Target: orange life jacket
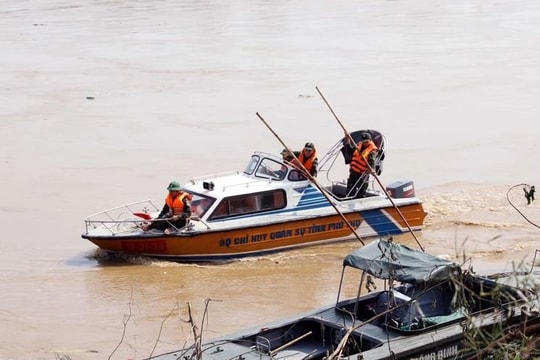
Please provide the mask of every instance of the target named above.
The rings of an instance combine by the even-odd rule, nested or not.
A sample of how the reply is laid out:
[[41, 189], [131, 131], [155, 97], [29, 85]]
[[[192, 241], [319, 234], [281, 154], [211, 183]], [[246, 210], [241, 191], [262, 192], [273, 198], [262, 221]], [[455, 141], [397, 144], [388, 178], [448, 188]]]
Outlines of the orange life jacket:
[[191, 194], [185, 192], [181, 192], [177, 195], [179, 196], [174, 197], [169, 193], [165, 199], [165, 202], [168, 206], [173, 215], [180, 215], [184, 213], [184, 204], [183, 199], [187, 197], [190, 201], [192, 198]]
[[[305, 168], [306, 168], [307, 172], [311, 174], [314, 160], [316, 157], [316, 152], [317, 151], [313, 150], [310, 157], [308, 158], [307, 159], [304, 155], [304, 151], [302, 151], [298, 157], [299, 162], [302, 163]], [[303, 169], [301, 168], [303, 167], [299, 166], [300, 169]]]
[[[299, 160], [296, 159], [300, 156], [297, 156], [295, 159], [295, 156], [291, 155], [283, 159], [283, 161], [286, 165], [294, 167], [298, 169], [301, 169], [302, 167], [300, 164]], [[283, 166], [281, 168], [282, 171], [287, 171], [287, 167]]]
[[369, 154], [373, 151], [378, 149], [374, 142], [370, 140], [366, 148], [360, 151], [358, 148], [354, 151], [350, 165], [351, 169], [358, 173], [364, 173], [369, 168], [368, 161]]

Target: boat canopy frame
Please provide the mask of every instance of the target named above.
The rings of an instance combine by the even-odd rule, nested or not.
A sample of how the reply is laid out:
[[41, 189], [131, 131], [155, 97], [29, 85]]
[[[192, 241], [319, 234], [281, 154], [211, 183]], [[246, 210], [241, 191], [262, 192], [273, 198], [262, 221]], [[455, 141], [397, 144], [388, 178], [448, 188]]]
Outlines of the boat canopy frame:
[[[445, 287], [442, 283], [451, 283], [457, 278], [462, 276], [461, 266], [451, 261], [440, 258], [395, 242], [390, 238], [386, 239], [380, 238], [362, 247], [356, 249], [344, 258], [342, 272], [335, 306], [336, 310], [350, 312], [339, 306], [341, 293], [343, 286], [346, 268], [361, 270], [362, 274], [359, 282], [354, 309], [351, 315], [356, 318], [364, 282], [369, 293], [369, 285], [373, 282], [369, 279], [369, 275], [385, 281], [384, 289], [392, 297], [397, 297], [401, 295], [406, 298], [400, 291], [409, 287], [426, 289], [441, 286]], [[416, 307], [415, 299], [408, 298], [406, 302], [410, 302]], [[394, 286], [395, 281], [400, 281], [399, 286]]]

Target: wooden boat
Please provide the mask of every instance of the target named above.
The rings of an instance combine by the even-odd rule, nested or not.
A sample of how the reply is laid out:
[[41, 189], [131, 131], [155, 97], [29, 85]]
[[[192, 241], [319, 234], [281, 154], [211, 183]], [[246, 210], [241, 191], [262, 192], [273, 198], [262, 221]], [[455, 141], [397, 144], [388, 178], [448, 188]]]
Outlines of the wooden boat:
[[[482, 355], [482, 341], [491, 341], [490, 335], [519, 333], [525, 336], [540, 332], [540, 318], [538, 314], [538, 291], [517, 286], [516, 274], [491, 276], [476, 275], [470, 270], [463, 270], [460, 265], [384, 239], [378, 239], [344, 257], [341, 280], [335, 304], [209, 341], [201, 343], [200, 338], [191, 346], [150, 358], [158, 360], [228, 360], [232, 359], [253, 360], [269, 360], [276, 359], [301, 360], [346, 359], [350, 360], [401, 359], [465, 359], [472, 355], [486, 358], [487, 354]], [[342, 290], [345, 286], [346, 271], [362, 271], [358, 287], [356, 297], [341, 299]], [[373, 277], [383, 281], [382, 290], [369, 292]], [[476, 331], [477, 337], [471, 337], [476, 345], [466, 343], [465, 328]], [[505, 284], [504, 279], [512, 280], [514, 285]]]
[[[208, 176], [190, 180], [182, 189], [192, 195], [192, 217], [185, 227], [166, 234], [161, 231], [141, 231], [141, 224], [147, 219], [155, 218], [160, 209], [150, 200], [140, 201], [109, 209], [85, 218], [86, 231], [81, 235], [102, 249], [112, 252], [143, 255], [179, 261], [208, 261], [225, 260], [285, 250], [302, 246], [315, 245], [331, 242], [390, 235], [421, 229], [426, 215], [421, 202], [415, 195], [413, 181], [396, 181], [385, 189], [377, 190], [372, 183], [365, 197], [359, 198], [347, 193], [344, 179], [348, 168], [345, 164], [344, 139], [340, 139], [320, 160], [316, 184], [304, 176], [301, 171], [274, 154], [259, 152], [253, 153], [244, 171]], [[360, 130], [351, 134], [356, 141], [363, 132], [370, 132], [380, 151], [376, 166], [377, 172], [381, 173], [385, 152], [384, 136], [375, 130]]]

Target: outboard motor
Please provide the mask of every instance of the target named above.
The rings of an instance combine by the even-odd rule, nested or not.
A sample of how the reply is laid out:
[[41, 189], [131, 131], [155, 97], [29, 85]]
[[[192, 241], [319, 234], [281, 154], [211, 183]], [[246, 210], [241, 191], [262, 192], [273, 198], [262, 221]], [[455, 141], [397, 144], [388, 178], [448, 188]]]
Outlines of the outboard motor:
[[413, 181], [397, 181], [385, 187], [387, 192], [392, 198], [409, 198], [415, 196], [415, 190]]

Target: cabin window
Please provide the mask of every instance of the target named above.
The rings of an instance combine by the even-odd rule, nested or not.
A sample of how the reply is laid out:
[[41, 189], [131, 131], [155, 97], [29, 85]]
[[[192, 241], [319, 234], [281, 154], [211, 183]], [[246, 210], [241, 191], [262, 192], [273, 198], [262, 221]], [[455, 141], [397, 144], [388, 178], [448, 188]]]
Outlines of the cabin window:
[[227, 198], [223, 199], [221, 203], [216, 208], [209, 218], [209, 220], [216, 220], [249, 214], [271, 211], [283, 208], [286, 206], [286, 199], [285, 192], [280, 189], [277, 190], [269, 191], [253, 194], [249, 194]]
[[243, 214], [252, 213], [257, 211], [256, 200], [252, 195], [248, 197], [239, 197], [230, 199], [229, 202], [230, 215], [238, 215]]
[[274, 194], [272, 193], [268, 193], [261, 196], [261, 209], [263, 210], [272, 209], [274, 206]]
[[280, 190], [278, 191], [276, 191], [272, 192], [273, 200], [273, 208], [282, 208], [286, 206], [285, 193], [284, 191]]
[[253, 174], [260, 159], [260, 157], [256, 155], [252, 155], [252, 156], [244, 172], [245, 173], [249, 175]]
[[307, 179], [306, 176], [301, 173], [296, 169], [292, 169], [289, 174], [288, 176], [288, 180], [291, 181], [304, 181]]
[[229, 208], [229, 201], [227, 200], [223, 200], [217, 207], [209, 218], [210, 220], [213, 219], [219, 219], [227, 217], [229, 217], [230, 213]]

